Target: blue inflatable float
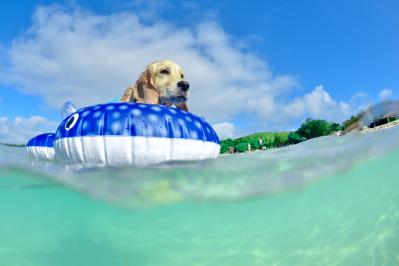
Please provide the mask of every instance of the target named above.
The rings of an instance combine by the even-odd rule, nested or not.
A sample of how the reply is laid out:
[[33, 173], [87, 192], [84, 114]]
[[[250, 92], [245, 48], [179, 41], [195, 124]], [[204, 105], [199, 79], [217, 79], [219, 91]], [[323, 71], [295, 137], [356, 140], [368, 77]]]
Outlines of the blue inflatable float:
[[191, 113], [168, 106], [130, 103], [107, 103], [83, 108], [65, 118], [58, 128], [54, 137], [54, 149], [56, 158], [65, 163], [77, 163], [111, 165], [127, 165], [131, 164], [140, 165], [154, 164], [171, 161], [191, 161], [215, 158], [219, 155], [220, 143], [217, 135], [211, 126], [201, 118]]
[[55, 156], [55, 153], [53, 145], [55, 134], [53, 133], [45, 133], [37, 136], [29, 140], [26, 146], [27, 148], [28, 154], [31, 159], [40, 160], [50, 160], [48, 161], [54, 160]]

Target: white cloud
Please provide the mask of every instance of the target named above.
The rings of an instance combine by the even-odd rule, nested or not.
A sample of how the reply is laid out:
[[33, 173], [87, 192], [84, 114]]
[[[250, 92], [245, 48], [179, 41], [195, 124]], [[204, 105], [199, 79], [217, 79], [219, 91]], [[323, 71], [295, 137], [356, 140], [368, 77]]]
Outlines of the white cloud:
[[43, 96], [49, 105], [59, 109], [64, 102], [70, 100], [80, 106], [88, 105], [106, 101], [120, 96], [128, 85], [134, 82], [147, 64], [152, 61], [166, 58], [178, 62], [184, 69], [191, 86], [190, 107], [191, 111], [207, 118], [210, 122], [231, 121], [237, 116], [257, 117], [268, 121], [268, 125], [283, 120], [291, 121], [307, 114], [313, 117], [328, 118], [340, 117], [345, 110], [349, 108], [346, 103], [338, 103], [321, 87], [317, 87], [314, 91], [285, 104], [279, 99], [297, 87], [297, 80], [292, 75], [276, 75], [265, 60], [245, 49], [240, 48], [242, 41], [232, 39], [218, 24], [210, 22], [199, 24], [192, 28], [178, 28], [160, 20], [145, 24], [138, 15], [127, 13], [116, 13], [108, 15], [98, 15], [76, 8], [68, 11], [59, 7], [38, 7], [34, 13], [32, 26], [9, 46], [4, 53], [6, 57], [5, 63], [0, 63], [0, 82], [12, 84], [24, 92]]
[[368, 97], [368, 94], [363, 92], [359, 92], [355, 93], [352, 97], [352, 99], [356, 100], [359, 99], [363, 99]]
[[229, 122], [220, 122], [222, 123], [215, 124], [212, 126], [218, 135], [220, 139], [234, 138], [236, 129], [235, 125]]
[[[299, 126], [306, 118], [321, 119], [337, 122], [342, 122], [355, 112], [355, 105], [344, 102], [338, 102], [332, 98], [330, 94], [325, 90], [323, 84], [315, 87], [312, 91], [302, 96], [300, 96], [286, 102], [276, 101], [271, 101], [260, 104], [257, 106], [265, 108], [263, 119], [263, 127], [269, 130], [291, 130]], [[257, 119], [256, 123], [261, 123], [262, 119]]]
[[388, 89], [383, 89], [379, 92], [379, 96], [378, 94], [380, 100], [386, 100], [392, 97], [393, 93], [392, 90]]
[[50, 121], [42, 117], [38, 116], [33, 116], [28, 118], [22, 117], [16, 117], [12, 119], [2, 116], [4, 117], [0, 117], [0, 143], [24, 144], [31, 138], [39, 134], [47, 132], [55, 132], [56, 129], [59, 123]]
[[296, 117], [308, 116], [316, 119], [320, 119], [341, 120], [346, 117], [352, 111], [350, 105], [346, 103], [342, 102], [337, 102], [333, 100], [329, 93], [325, 91], [323, 85], [318, 85], [314, 90], [307, 94], [301, 97], [294, 99], [293, 101], [283, 108], [284, 111], [287, 116], [298, 116]]
[[193, 112], [203, 115], [212, 121], [224, 121], [243, 111], [262, 112], [253, 101], [267, 102], [281, 93], [291, 89], [296, 85], [295, 77], [287, 75], [274, 75], [265, 61], [255, 55], [236, 48], [232, 39], [216, 23], [202, 23], [192, 29], [184, 28], [176, 28], [164, 22], [156, 22], [150, 25], [141, 22], [135, 14], [121, 13], [102, 16], [75, 9], [69, 12], [57, 7], [39, 7], [34, 13], [32, 26], [23, 36], [13, 41], [7, 52], [7, 64], [1, 64], [0, 79], [4, 82], [12, 83], [25, 92], [43, 96], [50, 105], [59, 109], [63, 102], [70, 100], [82, 106], [106, 101], [120, 96], [128, 84], [133, 83], [148, 63], [152, 61], [167, 58], [177, 61], [183, 68], [191, 85], [191, 97], [190, 104]]

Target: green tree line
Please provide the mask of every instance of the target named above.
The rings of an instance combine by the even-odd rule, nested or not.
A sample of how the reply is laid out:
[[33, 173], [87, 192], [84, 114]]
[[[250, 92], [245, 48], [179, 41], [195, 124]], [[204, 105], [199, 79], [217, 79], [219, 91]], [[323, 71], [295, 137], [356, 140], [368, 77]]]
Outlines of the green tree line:
[[248, 143], [250, 146], [251, 150], [258, 149], [262, 149], [276, 148], [299, 143], [306, 140], [318, 137], [329, 135], [340, 130], [343, 130], [345, 125], [350, 124], [347, 121], [342, 125], [324, 120], [316, 120], [309, 118], [295, 131], [291, 132], [266, 132], [256, 133], [235, 139], [225, 139], [221, 141], [221, 153], [228, 153], [232, 148], [234, 152], [243, 152], [248, 151]]

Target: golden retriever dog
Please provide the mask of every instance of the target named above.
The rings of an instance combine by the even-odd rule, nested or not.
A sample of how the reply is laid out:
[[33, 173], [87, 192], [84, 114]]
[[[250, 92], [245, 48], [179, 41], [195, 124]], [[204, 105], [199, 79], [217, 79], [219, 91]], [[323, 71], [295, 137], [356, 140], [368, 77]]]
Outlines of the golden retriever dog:
[[174, 62], [169, 60], [164, 60], [158, 61], [149, 64], [134, 85], [129, 86], [125, 91], [121, 99], [122, 102], [132, 102], [152, 104], [160, 104], [168, 106], [174, 105], [178, 108], [183, 110], [188, 111], [187, 98], [188, 100], [189, 83], [184, 80], [184, 74], [180, 66]]

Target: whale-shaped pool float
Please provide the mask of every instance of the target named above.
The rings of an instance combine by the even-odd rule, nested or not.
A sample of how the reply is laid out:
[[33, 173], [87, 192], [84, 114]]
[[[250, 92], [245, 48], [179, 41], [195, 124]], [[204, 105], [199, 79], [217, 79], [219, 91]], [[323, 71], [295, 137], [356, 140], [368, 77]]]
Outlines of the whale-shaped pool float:
[[120, 165], [144, 165], [155, 164], [172, 161], [192, 161], [216, 158], [220, 151], [220, 142], [218, 136], [210, 125], [201, 118], [193, 114], [176, 108], [159, 105], [128, 103], [108, 103], [82, 108], [65, 118], [56, 131], [54, 138], [54, 149], [56, 158], [65, 163], [77, 163], [119, 166]]
[[28, 154], [31, 159], [39, 160], [44, 161], [49, 161], [54, 160], [55, 156], [55, 153], [53, 145], [55, 134], [53, 133], [45, 133], [37, 136], [29, 140], [26, 146], [27, 148]]

